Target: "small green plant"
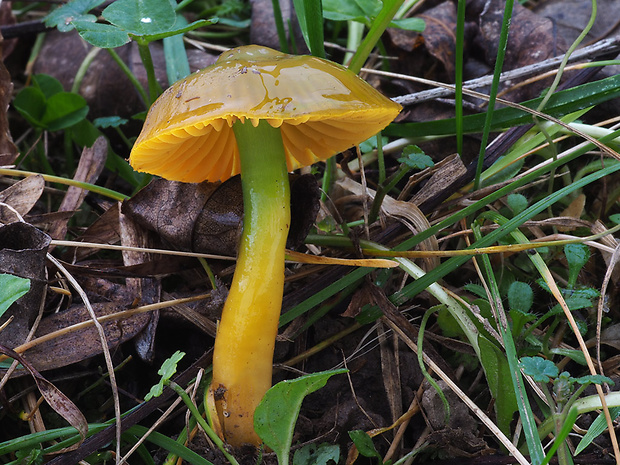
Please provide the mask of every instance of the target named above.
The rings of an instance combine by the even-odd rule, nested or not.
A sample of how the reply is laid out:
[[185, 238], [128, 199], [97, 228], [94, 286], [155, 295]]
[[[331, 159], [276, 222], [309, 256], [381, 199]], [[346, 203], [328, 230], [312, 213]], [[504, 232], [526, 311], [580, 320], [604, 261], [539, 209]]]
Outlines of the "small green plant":
[[353, 442], [357, 450], [362, 456], [373, 459], [377, 460], [379, 465], [384, 465], [383, 459], [380, 453], [376, 449], [371, 437], [363, 430], [355, 430], [353, 431], [349, 431], [349, 436]]
[[180, 351], [176, 351], [173, 355], [164, 361], [158, 372], [161, 377], [160, 381], [152, 387], [150, 391], [145, 397], [146, 401], [154, 397], [158, 397], [163, 393], [163, 389], [168, 386], [176, 392], [181, 398], [194, 418], [229, 461], [233, 465], [238, 465], [237, 461], [227, 450], [223, 442], [217, 435], [205, 420], [198, 410], [196, 406], [183, 388], [171, 380], [177, 370], [177, 364], [186, 354]]
[[[530, 376], [540, 387], [545, 397], [553, 427], [557, 437], [567, 422], [567, 417], [570, 410], [573, 405], [589, 384], [600, 384], [607, 383], [613, 386], [613, 382], [610, 378], [600, 375], [591, 375], [575, 378], [565, 371], [560, 373], [556, 365], [549, 360], [538, 357], [523, 357], [520, 362], [520, 367], [525, 375]], [[558, 462], [562, 465], [572, 464], [572, 459], [567, 444], [563, 443], [558, 448]]]
[[334, 465], [339, 463], [340, 455], [340, 449], [338, 445], [326, 443], [317, 444], [311, 443], [303, 446], [296, 450], [293, 456], [293, 465]]
[[13, 104], [19, 113], [31, 124], [39, 130], [58, 131], [70, 128], [84, 119], [89, 111], [86, 101], [82, 96], [72, 92], [65, 92], [62, 85], [57, 79], [45, 74], [37, 74], [32, 77], [32, 85], [21, 90], [14, 99]]
[[402, 156], [398, 158], [398, 161], [405, 165], [407, 168], [412, 169], [421, 170], [429, 167], [433, 167], [434, 163], [430, 157], [424, 153], [424, 151], [415, 145], [409, 145], [404, 148], [402, 152]]

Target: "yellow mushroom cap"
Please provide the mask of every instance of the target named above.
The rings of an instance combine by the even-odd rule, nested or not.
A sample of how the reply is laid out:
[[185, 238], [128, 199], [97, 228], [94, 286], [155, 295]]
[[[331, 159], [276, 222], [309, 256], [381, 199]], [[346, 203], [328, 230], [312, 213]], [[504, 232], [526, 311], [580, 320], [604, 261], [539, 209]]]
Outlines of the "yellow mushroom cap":
[[134, 169], [182, 182], [222, 181], [239, 173], [239, 154], [232, 126], [235, 121], [248, 119], [255, 127], [259, 120], [267, 120], [271, 126], [281, 128], [289, 171], [326, 159], [371, 137], [389, 124], [401, 110], [401, 106], [385, 97], [351, 71], [330, 61], [310, 56], [294, 56], [256, 45], [235, 48], [222, 54], [216, 63], [174, 84], [163, 93], [152, 106], [130, 156], [130, 163]]

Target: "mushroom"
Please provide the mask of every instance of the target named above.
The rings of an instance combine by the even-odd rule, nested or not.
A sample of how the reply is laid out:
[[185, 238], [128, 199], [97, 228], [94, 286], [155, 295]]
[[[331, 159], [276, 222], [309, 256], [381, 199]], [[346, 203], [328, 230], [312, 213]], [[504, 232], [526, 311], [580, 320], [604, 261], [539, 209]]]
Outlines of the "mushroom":
[[401, 110], [400, 106], [382, 95], [354, 73], [339, 65], [317, 57], [288, 55], [265, 47], [252, 45], [236, 48], [222, 54], [216, 63], [174, 84], [164, 92], [152, 106], [130, 156], [130, 163], [134, 169], [182, 182], [223, 181], [240, 172], [245, 213], [235, 273], [217, 332], [213, 357], [213, 379], [207, 395], [207, 403], [215, 429], [230, 445], [261, 444], [253, 426], [253, 412], [272, 382], [272, 360], [281, 307], [284, 281], [285, 244], [290, 222], [288, 172], [324, 160], [369, 138], [389, 124]]

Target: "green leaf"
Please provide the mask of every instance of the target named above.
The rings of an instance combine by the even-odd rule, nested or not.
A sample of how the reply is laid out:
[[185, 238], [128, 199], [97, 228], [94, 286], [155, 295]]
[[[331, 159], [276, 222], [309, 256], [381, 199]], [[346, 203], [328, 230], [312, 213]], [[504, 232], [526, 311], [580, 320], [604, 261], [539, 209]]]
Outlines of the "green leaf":
[[425, 168], [434, 166], [433, 160], [427, 155], [417, 146], [413, 145], [409, 145], [404, 148], [402, 153], [402, 157], [398, 158], [398, 161], [405, 164], [410, 168], [413, 169], [421, 170]]
[[534, 295], [531, 286], [526, 283], [518, 281], [513, 281], [509, 287], [507, 296], [510, 309], [518, 310], [524, 313], [528, 313], [533, 305]]
[[44, 94], [40, 89], [33, 87], [26, 87], [19, 92], [15, 97], [13, 101], [13, 105], [16, 110], [31, 124], [38, 127], [43, 127], [41, 120], [45, 111], [46, 101]]
[[520, 194], [514, 194], [514, 193], [507, 196], [507, 203], [513, 213], [513, 215], [517, 215], [523, 211], [528, 207], [528, 200], [524, 195]]
[[303, 446], [295, 451], [293, 458], [293, 465], [328, 465], [333, 462], [333, 464], [338, 464], [340, 456], [340, 449], [338, 445], [334, 444], [324, 443], [318, 445], [311, 443]]
[[390, 27], [396, 28], [409, 31], [422, 32], [425, 30], [425, 21], [420, 18], [407, 18], [392, 20], [390, 23]]
[[113, 25], [87, 22], [78, 20], [73, 22], [73, 24], [81, 37], [92, 45], [101, 48], [114, 48], [119, 47], [129, 42], [130, 40], [128, 33]]
[[114, 128], [122, 126], [128, 122], [128, 120], [119, 116], [111, 116], [107, 117], [100, 117], [93, 120], [93, 123], [96, 128]]
[[[83, 119], [67, 130], [71, 133], [72, 140], [78, 145], [82, 147], [88, 147], [92, 146], [96, 139], [103, 135], [88, 119]], [[108, 165], [110, 159], [109, 155], [105, 166], [109, 168]]]
[[509, 382], [511, 378], [510, 369], [506, 355], [494, 344], [484, 337], [480, 335], [479, 343], [482, 364], [489, 388], [495, 402], [495, 409], [497, 420], [497, 425], [503, 433], [509, 436], [511, 435], [511, 424], [514, 413], [518, 410], [518, 406], [513, 383]]
[[30, 290], [30, 280], [9, 274], [0, 274], [0, 317], [4, 314], [11, 305]]
[[438, 311], [437, 316], [437, 323], [441, 329], [443, 335], [447, 337], [460, 337], [465, 335], [460, 325], [450, 312], [448, 308], [444, 307]]
[[371, 18], [375, 18], [379, 13], [382, 7], [381, 2], [377, 0], [323, 0], [323, 14], [325, 18], [334, 21], [349, 21], [368, 22]]
[[38, 465], [44, 463], [44, 455], [40, 447], [34, 447], [22, 450], [18, 450], [15, 455], [20, 465]]
[[481, 285], [474, 283], [468, 283], [463, 286], [463, 289], [475, 295], [480, 298], [486, 299], [487, 298], [487, 294], [484, 287]]
[[324, 43], [323, 16], [322, 0], [293, 0], [294, 7], [303, 37], [312, 55], [324, 58], [325, 56]]
[[348, 433], [354, 444], [357, 449], [362, 456], [372, 458], [378, 458], [380, 463], [382, 463], [382, 457], [376, 449], [373, 442], [371, 437], [363, 430], [355, 430]]
[[[168, 82], [171, 86], [175, 82], [186, 77], [190, 74], [190, 68], [184, 42], [182, 35], [178, 34], [173, 36], [164, 38], [163, 43], [164, 52]], [[187, 25], [187, 22], [183, 16], [178, 16], [177, 25], [182, 27]]]
[[288, 465], [290, 448], [292, 441], [295, 426], [303, 399], [309, 394], [323, 387], [331, 376], [348, 372], [344, 369], [309, 374], [293, 380], [282, 381], [269, 389], [256, 409], [254, 415], [254, 428], [260, 438], [264, 441], [265, 445], [271, 448], [277, 454], [279, 465]]
[[88, 112], [88, 107], [84, 98], [77, 94], [64, 91], [60, 82], [51, 76], [40, 74], [33, 77], [33, 86], [22, 89], [14, 99], [14, 106], [22, 116], [35, 126], [52, 131], [65, 129], [83, 120]]
[[85, 118], [89, 110], [84, 98], [76, 93], [66, 92], [62, 92], [51, 96], [47, 101], [45, 111], [41, 119], [41, 123], [50, 131], [56, 131], [68, 128], [76, 124]]
[[53, 77], [45, 74], [37, 74], [33, 76], [33, 85], [41, 90], [41, 91], [47, 100], [54, 95], [65, 91], [60, 81]]
[[579, 298], [592, 300], [600, 297], [600, 292], [596, 289], [588, 287], [581, 287], [583, 288], [569, 289], [561, 289], [562, 293], [565, 298]]
[[[359, 144], [359, 147], [362, 153], [367, 153], [373, 150], [377, 149], [377, 136], [373, 136], [368, 139], [364, 141]], [[381, 142], [382, 146], [388, 143], [389, 142], [389, 138], [385, 137], [381, 137]]]
[[544, 383], [548, 383], [551, 378], [556, 378], [559, 373], [557, 366], [549, 360], [538, 357], [523, 357], [520, 362], [520, 366], [525, 374], [532, 377], [537, 382]]
[[112, 24], [121, 28], [127, 32], [133, 34], [138, 35], [159, 34], [170, 30], [174, 27], [176, 20], [176, 14], [169, 0], [116, 0], [103, 10], [102, 16]]
[[568, 349], [558, 347], [549, 349], [550, 353], [563, 356], [564, 357], [569, 357], [574, 361], [584, 366], [587, 366], [587, 362], [582, 350]]
[[162, 377], [156, 385], [152, 386], [150, 392], [145, 397], [145, 401], [147, 401], [154, 397], [160, 396], [163, 392], [164, 387], [168, 384], [170, 379], [176, 372], [178, 363], [185, 355], [185, 353], [177, 350], [173, 355], [164, 361], [161, 367], [158, 371], [158, 374]]
[[586, 375], [575, 379], [575, 382], [582, 384], [601, 384], [606, 383], [612, 386], [616, 383], [608, 377], [601, 375]]
[[212, 18], [208, 20], [198, 20], [191, 23], [187, 25], [173, 29], [167, 30], [159, 33], [151, 34], [146, 34], [142, 36], [139, 36], [147, 42], [152, 42], [157, 40], [161, 40], [166, 38], [171, 37], [191, 31], [198, 28], [214, 24], [218, 22], [218, 18]]
[[567, 244], [564, 248], [564, 252], [566, 257], [569, 269], [568, 287], [572, 288], [575, 286], [579, 273], [588, 261], [590, 257], [590, 251], [588, 246], [584, 244]]
[[47, 27], [57, 27], [59, 31], [66, 32], [73, 29], [72, 21], [78, 21], [95, 22], [97, 18], [93, 15], [88, 13], [89, 11], [103, 3], [105, 0], [73, 0], [50, 12], [43, 20]]

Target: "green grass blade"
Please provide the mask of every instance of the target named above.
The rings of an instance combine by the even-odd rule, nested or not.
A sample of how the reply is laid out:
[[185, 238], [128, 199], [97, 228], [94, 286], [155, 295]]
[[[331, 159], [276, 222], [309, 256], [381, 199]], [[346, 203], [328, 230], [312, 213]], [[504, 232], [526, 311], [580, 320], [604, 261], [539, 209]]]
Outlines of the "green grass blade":
[[273, 14], [277, 32], [281, 51], [285, 53], [289, 53], [289, 47], [281, 10], [279, 0], [272, 0]]
[[457, 143], [457, 153], [463, 154], [463, 67], [464, 37], [465, 9], [466, 4], [466, 0], [458, 0], [457, 5], [456, 43], [455, 56], [455, 100], [456, 104], [455, 111], [455, 120]]
[[305, 41], [312, 55], [323, 58], [325, 57], [324, 41], [323, 18], [322, 4], [321, 0], [294, 0], [294, 5], [300, 27]]
[[499, 86], [501, 73], [505, 57], [510, 21], [514, 4], [514, 0], [507, 0], [505, 4], [502, 24], [492, 82], [489, 96], [488, 107], [485, 117], [484, 126], [474, 181], [474, 190], [478, 189], [480, 182], [480, 178], [483, 168], [484, 155], [486, 151], [488, 139], [491, 129], [496, 98]]
[[[488, 246], [496, 242], [548, 207], [561, 200], [573, 192], [593, 182], [620, 170], [620, 166], [611, 166], [589, 175], [576, 182], [557, 191], [534, 204], [510, 220], [506, 224], [472, 244], [468, 249], [472, 249]], [[391, 299], [396, 305], [400, 305], [420, 293], [432, 283], [440, 279], [461, 266], [471, 258], [458, 256], [448, 260], [421, 278], [406, 286], [400, 291], [394, 294]], [[550, 163], [547, 167], [554, 165]]]
[[[545, 109], [545, 113], [555, 117], [561, 116], [590, 107], [620, 96], [620, 75], [616, 75], [601, 80], [585, 84], [569, 89], [557, 92], [550, 97]], [[419, 135], [430, 136], [439, 136], [454, 135], [456, 131], [456, 124], [454, 118], [442, 120], [416, 123], [410, 123], [392, 124], [383, 130], [383, 134], [398, 137], [410, 137], [414, 138]], [[512, 108], [502, 108], [494, 112], [490, 129], [495, 131], [519, 125], [531, 123], [531, 114]], [[485, 114], [464, 116], [463, 121], [463, 133], [479, 133], [486, 117]], [[521, 103], [526, 107], [534, 109], [540, 104], [542, 97]]]
[[[170, 86], [175, 82], [186, 77], [190, 74], [190, 68], [182, 33], [174, 36], [167, 37], [163, 39], [163, 46], [168, 82]], [[178, 26], [187, 26], [187, 20], [181, 15], [177, 15], [177, 20], [175, 24]]]
[[381, 36], [405, 0], [384, 0], [382, 9], [372, 23], [371, 28], [352, 58], [349, 67], [354, 73], [359, 73], [372, 50], [379, 40]]
[[[544, 459], [544, 451], [538, 433], [535, 418], [528, 399], [522, 374], [519, 368], [519, 361], [511, 330], [507, 320], [500, 293], [488, 255], [482, 255], [481, 260], [490, 294], [491, 305], [495, 310], [496, 323], [504, 344], [505, 354], [510, 370], [511, 379], [516, 397], [519, 412], [527, 445], [533, 465], [540, 465]], [[483, 239], [479, 227], [475, 227], [474, 232], [477, 240]]]

